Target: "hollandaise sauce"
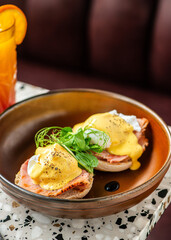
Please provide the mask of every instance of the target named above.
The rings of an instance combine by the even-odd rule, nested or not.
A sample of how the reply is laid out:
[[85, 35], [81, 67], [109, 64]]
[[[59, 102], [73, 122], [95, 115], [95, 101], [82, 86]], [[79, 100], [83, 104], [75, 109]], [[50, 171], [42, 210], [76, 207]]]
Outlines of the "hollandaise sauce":
[[38, 156], [38, 161], [35, 162], [32, 167], [31, 170], [30, 176], [35, 184], [39, 184], [43, 189], [50, 190], [54, 190], [62, 188], [64, 186], [72, 180], [79, 176], [81, 174], [82, 170], [78, 167], [78, 163], [76, 159], [67, 151], [61, 146], [58, 143], [44, 147], [41, 147], [37, 148], [35, 155]]
[[129, 156], [132, 160], [132, 165], [130, 168], [131, 170], [135, 170], [139, 168], [140, 167], [140, 163], [138, 159], [142, 154], [143, 153], [143, 149], [141, 145], [139, 144], [136, 136], [133, 131], [133, 126], [126, 122], [124, 119], [117, 115], [114, 115], [110, 113], [99, 113], [101, 114], [96, 114], [89, 117], [85, 122], [81, 123], [78, 124], [74, 126], [73, 131], [77, 131], [77, 129], [86, 127], [89, 128], [94, 128], [104, 132], [109, 135], [111, 144], [110, 145], [107, 149], [108, 152], [115, 155], [121, 155], [121, 156], [125, 155]]

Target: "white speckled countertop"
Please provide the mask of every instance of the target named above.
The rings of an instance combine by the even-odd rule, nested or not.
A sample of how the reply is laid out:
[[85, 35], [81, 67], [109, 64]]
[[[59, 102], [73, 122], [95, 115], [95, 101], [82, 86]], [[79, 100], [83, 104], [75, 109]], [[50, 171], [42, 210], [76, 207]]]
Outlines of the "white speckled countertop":
[[[145, 240], [151, 230], [171, 201], [171, 167], [159, 186], [150, 196], [134, 207], [120, 213], [106, 217], [87, 220], [75, 220], [61, 219], [47, 216], [31, 210], [19, 204], [12, 199], [1, 190], [0, 191], [0, 232], [4, 240], [22, 240], [26, 239], [31, 240], [31, 239], [40, 240]], [[23, 83], [18, 82], [16, 86], [16, 91], [17, 93], [16, 100], [19, 101], [25, 98], [39, 94], [48, 91], [43, 89]]]

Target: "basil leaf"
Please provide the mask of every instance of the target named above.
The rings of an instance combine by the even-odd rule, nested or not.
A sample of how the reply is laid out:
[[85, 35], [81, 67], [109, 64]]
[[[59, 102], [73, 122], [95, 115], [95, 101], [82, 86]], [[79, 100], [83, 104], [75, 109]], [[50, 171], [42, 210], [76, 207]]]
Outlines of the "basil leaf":
[[74, 139], [75, 143], [80, 151], [85, 151], [86, 149], [86, 143], [84, 138], [83, 131], [79, 131], [75, 134]]
[[61, 136], [65, 136], [67, 133], [72, 132], [72, 128], [70, 127], [65, 127], [61, 129], [60, 134]]
[[75, 154], [77, 161], [78, 159], [78, 163], [86, 170], [91, 173], [93, 172], [94, 166], [95, 168], [98, 164], [98, 159], [94, 156], [91, 154], [82, 152], [78, 152], [77, 154], [76, 152], [76, 156]]
[[89, 146], [91, 150], [95, 152], [100, 153], [103, 151], [103, 148], [97, 144], [92, 144]]

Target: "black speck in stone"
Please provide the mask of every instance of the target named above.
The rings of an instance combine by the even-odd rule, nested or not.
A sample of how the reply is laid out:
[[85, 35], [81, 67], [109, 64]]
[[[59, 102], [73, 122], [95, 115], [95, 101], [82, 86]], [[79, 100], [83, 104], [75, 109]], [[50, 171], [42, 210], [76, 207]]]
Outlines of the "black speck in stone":
[[61, 225], [64, 226], [66, 224], [62, 222]]
[[52, 235], [56, 235], [58, 233], [54, 232], [53, 231]]
[[118, 225], [121, 225], [122, 221], [121, 217], [120, 219], [119, 217], [116, 221], [117, 226]]
[[130, 216], [132, 217], [128, 217], [128, 221], [130, 222], [134, 222], [134, 221], [136, 217], [137, 216]]
[[24, 227], [28, 226], [31, 222], [32, 221], [32, 217], [28, 215], [25, 219], [24, 222]]
[[168, 190], [166, 189], [164, 189], [158, 192], [158, 196], [161, 198], [164, 198], [168, 192]]
[[93, 225], [91, 228], [93, 232], [95, 232], [94, 227]]
[[84, 236], [80, 239], [83, 240], [87, 240], [89, 239], [85, 236]]
[[148, 219], [151, 219], [153, 215], [154, 214], [149, 214], [148, 217]]
[[7, 217], [3, 220], [2, 221], [2, 222], [6, 222], [12, 219], [11, 218], [8, 214]]
[[55, 238], [55, 239], [60, 240], [64, 240], [64, 239], [62, 234], [58, 234]]
[[28, 215], [25, 220], [26, 221], [32, 221], [32, 217]]
[[86, 233], [89, 231], [85, 229], [83, 232]]
[[128, 214], [128, 210], [125, 210], [124, 213]]
[[68, 224], [67, 227], [71, 228], [70, 227], [72, 226]]
[[156, 204], [156, 200], [153, 198], [151, 203], [154, 205]]
[[125, 224], [123, 224], [118, 227], [121, 229], [126, 229], [127, 227], [127, 225]]
[[103, 222], [103, 226], [105, 223], [106, 222]]
[[28, 214], [30, 210], [26, 210], [27, 215]]
[[141, 216], [147, 216], [148, 213], [149, 215], [149, 210], [145, 211], [144, 210], [141, 212]]
[[20, 89], [24, 89], [25, 87], [24, 83], [23, 85], [20, 86]]
[[59, 229], [59, 232], [62, 232], [63, 228], [61, 226]]
[[123, 238], [119, 240], [125, 240]]

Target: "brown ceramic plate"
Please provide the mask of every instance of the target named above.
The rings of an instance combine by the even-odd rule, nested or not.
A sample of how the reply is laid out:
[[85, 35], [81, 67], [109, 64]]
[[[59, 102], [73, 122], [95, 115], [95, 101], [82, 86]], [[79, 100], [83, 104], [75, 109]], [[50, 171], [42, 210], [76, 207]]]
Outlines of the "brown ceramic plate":
[[[118, 212], [128, 208], [136, 204], [149, 195], [158, 185], [164, 176], [170, 164], [170, 136], [168, 128], [158, 115], [145, 106], [129, 98], [113, 93], [95, 90], [79, 89], [70, 89], [50, 92], [28, 99], [17, 104], [5, 111], [0, 117], [0, 181], [2, 185], [2, 189], [13, 198], [35, 210], [54, 216], [69, 218], [90, 218], [104, 216]], [[55, 125], [58, 126], [72, 126], [77, 123], [83, 121], [89, 116], [95, 113], [105, 112], [115, 109], [125, 114], [133, 114], [139, 117], [144, 117], [148, 119], [150, 124], [147, 130], [147, 136], [149, 139], [149, 146], [140, 159], [142, 165], [140, 169], [136, 171], [127, 170], [119, 173], [115, 173], [95, 172], [95, 177], [93, 186], [90, 192], [84, 199], [78, 200], [63, 200], [46, 197], [30, 192], [19, 187], [14, 184], [15, 174], [18, 172], [21, 165], [25, 160], [34, 154], [35, 147], [34, 142], [34, 135], [42, 127]], [[104, 187], [109, 181], [118, 181], [121, 187], [115, 192], [107, 192]]]

